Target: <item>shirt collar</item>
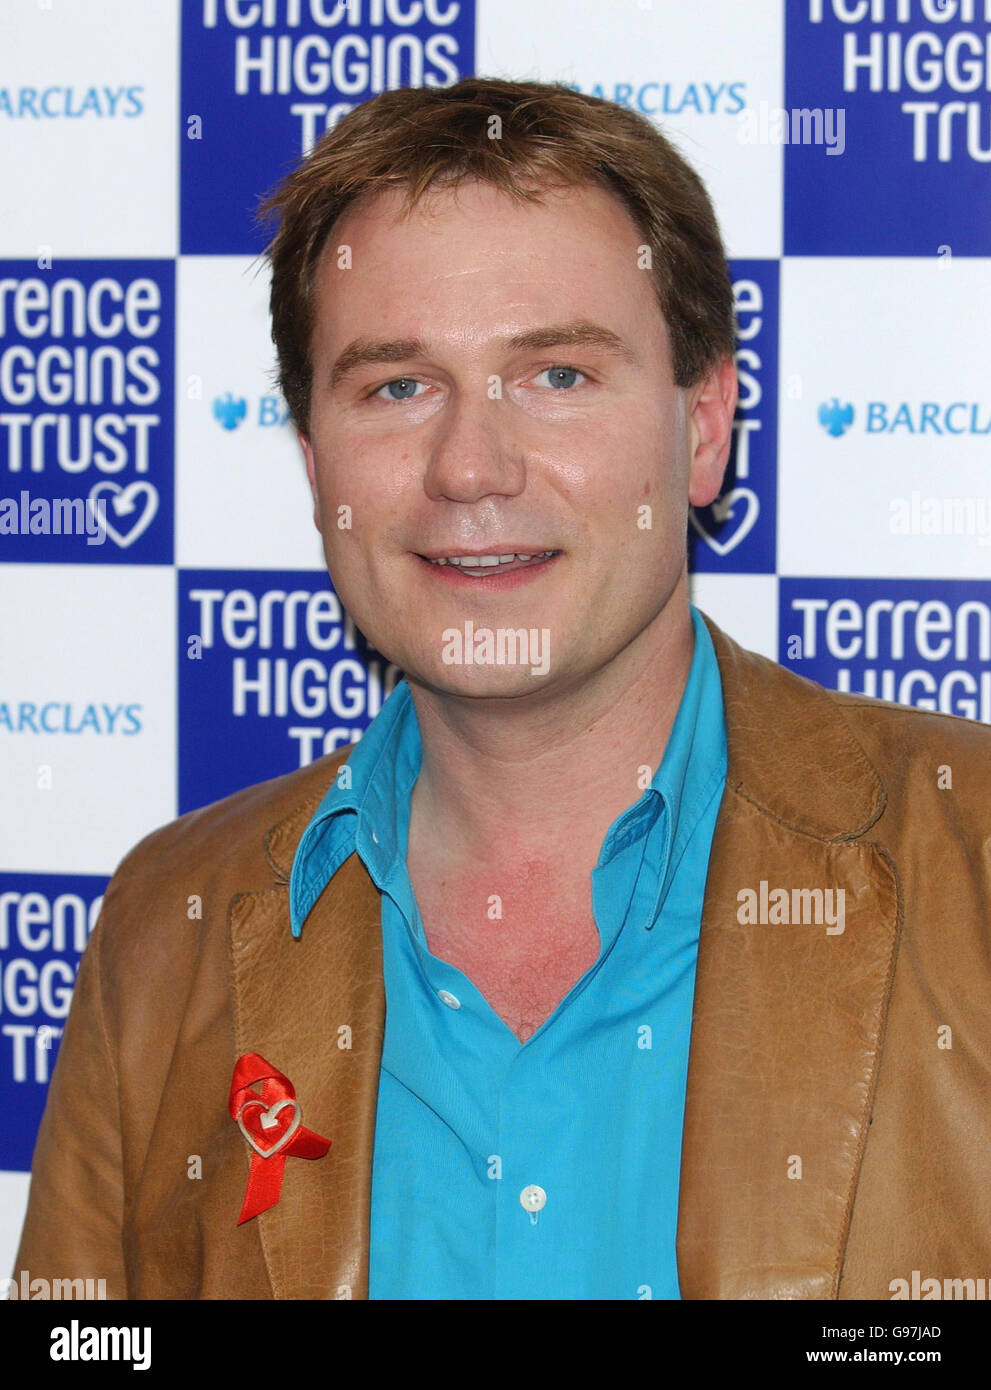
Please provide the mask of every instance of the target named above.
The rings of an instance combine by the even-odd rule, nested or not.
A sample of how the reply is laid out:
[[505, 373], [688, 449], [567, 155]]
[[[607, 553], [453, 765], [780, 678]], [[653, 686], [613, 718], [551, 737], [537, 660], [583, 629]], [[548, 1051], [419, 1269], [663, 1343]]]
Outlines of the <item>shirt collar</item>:
[[699, 609], [690, 604], [695, 642], [689, 673], [662, 760], [643, 796], [617, 818], [605, 836], [598, 863], [604, 865], [631, 842], [648, 833], [665, 807], [668, 812], [666, 859], [676, 862], [711, 793], [713, 778], [725, 774], [726, 762], [724, 717], [720, 676], [712, 640]]
[[419, 772], [423, 748], [409, 686], [404, 679], [399, 681], [337, 774], [301, 838], [294, 857], [290, 877], [290, 913], [293, 937], [300, 937], [303, 924], [323, 890], [349, 854], [357, 850], [377, 886], [382, 890], [396, 864], [399, 841], [398, 817]]
[[[304, 922], [324, 889], [350, 853], [357, 851], [379, 891], [384, 891], [392, 875], [399, 870], [400, 815], [408, 815], [409, 797], [422, 763], [422, 743], [409, 685], [400, 680], [337, 774], [301, 838], [294, 857], [290, 877], [290, 916], [293, 937], [300, 937]], [[598, 864], [605, 865], [629, 844], [646, 836], [664, 810], [668, 811], [662, 862], [667, 868], [657, 889], [662, 897], [684, 848], [711, 793], [715, 776], [725, 776], [726, 752], [721, 683], [712, 640], [700, 611], [690, 604], [694, 635], [694, 650], [688, 678], [661, 763], [643, 796], [614, 821], [603, 842]]]

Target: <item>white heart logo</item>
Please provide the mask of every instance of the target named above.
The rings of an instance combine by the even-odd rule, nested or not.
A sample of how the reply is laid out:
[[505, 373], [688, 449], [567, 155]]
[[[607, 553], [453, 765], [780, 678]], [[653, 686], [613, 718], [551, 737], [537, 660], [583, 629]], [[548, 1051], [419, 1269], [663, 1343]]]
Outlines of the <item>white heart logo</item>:
[[[254, 1151], [263, 1158], [270, 1158], [286, 1147], [301, 1124], [301, 1108], [296, 1100], [285, 1098], [276, 1102], [270, 1107], [266, 1107], [264, 1101], [258, 1098], [248, 1098], [238, 1110], [237, 1123], [242, 1134]], [[277, 1123], [280, 1112], [288, 1106], [294, 1111], [292, 1120], [284, 1133], [274, 1144], [267, 1148], [262, 1147], [247, 1129], [242, 1118], [248, 1107], [253, 1105], [261, 1107], [263, 1112], [259, 1117], [262, 1130], [273, 1129]]]
[[718, 523], [735, 516], [733, 502], [740, 500], [746, 501], [747, 507], [746, 512], [736, 530], [724, 541], [717, 540], [709, 533], [698, 519], [694, 508], [689, 508], [689, 520], [699, 535], [719, 556], [724, 556], [737, 547], [753, 528], [759, 514], [759, 499], [750, 488], [734, 488], [712, 504], [713, 515]]
[[[113, 481], [102, 481], [92, 487], [89, 493], [93, 511], [100, 517], [100, 524], [119, 547], [126, 548], [135, 542], [146, 530], [157, 513], [159, 502], [157, 490], [152, 484], [144, 481], [135, 481], [124, 487]], [[118, 517], [134, 515], [132, 525], [122, 533], [107, 517], [106, 503], [101, 507], [97, 505], [97, 497], [103, 493], [112, 494], [111, 501], [114, 514]], [[142, 512], [137, 509], [137, 499], [142, 496], [145, 500]]]

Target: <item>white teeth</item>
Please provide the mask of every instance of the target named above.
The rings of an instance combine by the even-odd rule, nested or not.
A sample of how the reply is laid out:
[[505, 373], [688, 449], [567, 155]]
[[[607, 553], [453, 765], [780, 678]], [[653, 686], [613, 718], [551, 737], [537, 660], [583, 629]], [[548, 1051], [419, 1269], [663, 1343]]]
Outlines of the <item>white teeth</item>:
[[453, 565], [467, 569], [473, 569], [491, 568], [500, 565], [506, 565], [519, 561], [527, 561], [546, 558], [554, 554], [553, 550], [533, 554], [525, 553], [515, 553], [499, 555], [475, 556], [458, 556], [444, 557], [432, 560], [431, 563], [442, 565]]

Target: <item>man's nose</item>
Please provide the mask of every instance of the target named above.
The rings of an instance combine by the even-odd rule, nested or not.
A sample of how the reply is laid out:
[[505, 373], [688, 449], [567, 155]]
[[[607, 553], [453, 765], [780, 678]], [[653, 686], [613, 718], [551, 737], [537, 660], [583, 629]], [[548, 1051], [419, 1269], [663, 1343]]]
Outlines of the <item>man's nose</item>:
[[425, 490], [432, 500], [444, 499], [461, 502], [473, 502], [492, 494], [515, 496], [524, 490], [526, 479], [525, 453], [517, 429], [513, 429], [503, 400], [490, 398], [487, 387], [462, 392], [446, 406], [430, 440], [424, 484]]

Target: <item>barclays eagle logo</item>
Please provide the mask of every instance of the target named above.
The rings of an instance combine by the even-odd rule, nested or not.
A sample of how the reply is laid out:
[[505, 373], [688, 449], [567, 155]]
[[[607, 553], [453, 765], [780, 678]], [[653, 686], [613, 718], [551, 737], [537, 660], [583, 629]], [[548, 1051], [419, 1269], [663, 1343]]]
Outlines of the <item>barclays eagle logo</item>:
[[213, 403], [213, 415], [225, 430], [234, 431], [245, 417], [247, 412], [247, 404], [244, 398], [233, 398], [232, 393], [228, 392], [222, 397], [216, 398]]
[[848, 403], [841, 406], [837, 398], [833, 397], [829, 403], [820, 404], [818, 411], [818, 421], [831, 437], [840, 437], [852, 426], [854, 418], [854, 409], [852, 404]]

